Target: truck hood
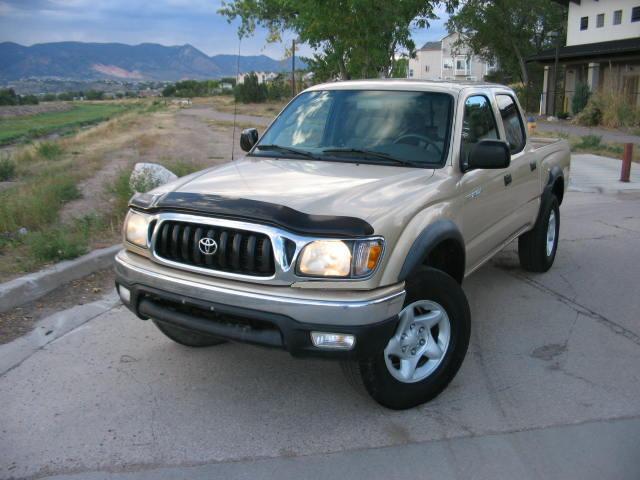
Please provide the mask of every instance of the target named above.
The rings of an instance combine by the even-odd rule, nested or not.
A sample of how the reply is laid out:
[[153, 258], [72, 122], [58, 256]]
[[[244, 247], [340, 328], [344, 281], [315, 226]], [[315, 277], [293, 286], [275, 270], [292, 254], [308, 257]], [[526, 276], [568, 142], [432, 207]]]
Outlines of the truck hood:
[[212, 194], [226, 197], [249, 199], [283, 205], [308, 214], [347, 216], [357, 217], [373, 223], [397, 206], [413, 202], [424, 195], [426, 185], [434, 174], [434, 169], [420, 169], [403, 167], [308, 160], [297, 160], [245, 157], [237, 161], [217, 166], [173, 184], [173, 188], [161, 189], [184, 193]]

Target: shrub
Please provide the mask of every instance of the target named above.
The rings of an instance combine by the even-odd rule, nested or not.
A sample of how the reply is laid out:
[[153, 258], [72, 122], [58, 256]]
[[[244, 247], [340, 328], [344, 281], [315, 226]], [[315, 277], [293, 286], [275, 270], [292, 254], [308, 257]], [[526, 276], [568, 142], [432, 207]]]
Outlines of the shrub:
[[576, 116], [576, 123], [587, 126], [592, 126], [601, 125], [612, 128], [640, 126], [640, 110], [629, 99], [623, 92], [613, 90], [603, 89], [603, 90], [591, 96], [586, 106], [580, 114]]
[[36, 153], [42, 158], [48, 160], [54, 160], [60, 157], [63, 152], [61, 145], [55, 142], [42, 142], [37, 145], [36, 149]]
[[7, 156], [3, 156], [0, 160], [0, 181], [7, 181], [12, 179], [15, 175], [16, 166], [14, 162]]
[[598, 95], [594, 95], [589, 101], [585, 107], [580, 113], [575, 116], [575, 122], [580, 125], [589, 126], [596, 126], [600, 124], [602, 120], [602, 112], [601, 105]]
[[269, 100], [281, 100], [290, 97], [292, 93], [291, 86], [287, 83], [281, 80], [277, 80], [270, 83], [267, 87], [267, 96]]
[[574, 115], [580, 113], [586, 106], [590, 97], [591, 93], [588, 84], [582, 83], [577, 83], [576, 87], [572, 101], [572, 108]]
[[268, 93], [267, 87], [264, 83], [260, 84], [257, 76], [254, 72], [245, 77], [244, 82], [235, 86], [234, 93], [236, 101], [244, 103], [261, 103], [266, 101]]

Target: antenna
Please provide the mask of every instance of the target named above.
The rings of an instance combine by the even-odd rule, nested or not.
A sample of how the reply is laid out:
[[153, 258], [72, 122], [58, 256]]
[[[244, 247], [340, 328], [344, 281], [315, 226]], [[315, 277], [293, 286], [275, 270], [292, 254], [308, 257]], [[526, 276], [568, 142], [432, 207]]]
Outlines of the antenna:
[[[236, 95], [234, 91], [234, 110], [233, 123], [232, 144], [231, 157], [231, 161], [234, 161], [235, 141], [236, 126], [237, 110], [237, 100]], [[240, 66], [240, 54], [241, 42], [241, 38], [239, 35], [238, 48], [237, 60], [236, 71], [236, 85], [234, 86], [234, 90], [238, 83], [239, 74]]]

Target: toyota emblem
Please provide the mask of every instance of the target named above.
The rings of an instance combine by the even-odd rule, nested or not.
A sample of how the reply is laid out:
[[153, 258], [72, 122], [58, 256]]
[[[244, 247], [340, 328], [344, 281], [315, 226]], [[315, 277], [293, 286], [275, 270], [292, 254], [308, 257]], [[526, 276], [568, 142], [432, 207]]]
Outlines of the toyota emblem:
[[209, 237], [205, 237], [199, 240], [199, 249], [202, 254], [207, 255], [211, 255], [215, 254], [218, 248], [217, 242], [213, 239]]

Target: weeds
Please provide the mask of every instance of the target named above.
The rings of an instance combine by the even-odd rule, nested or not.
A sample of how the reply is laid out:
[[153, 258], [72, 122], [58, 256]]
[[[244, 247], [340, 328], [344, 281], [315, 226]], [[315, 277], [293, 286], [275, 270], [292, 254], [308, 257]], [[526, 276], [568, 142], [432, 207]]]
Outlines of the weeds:
[[49, 262], [65, 260], [75, 258], [87, 252], [87, 238], [76, 232], [72, 232], [65, 228], [57, 228], [30, 234], [27, 239], [27, 245], [33, 258], [41, 262]]
[[8, 181], [13, 179], [15, 175], [16, 171], [16, 165], [7, 154], [0, 159], [0, 181]]
[[133, 196], [134, 192], [130, 184], [130, 178], [132, 169], [125, 169], [120, 172], [108, 190], [114, 197], [115, 201], [114, 209], [116, 218], [124, 218], [128, 207], [129, 200]]
[[585, 151], [590, 153], [607, 155], [610, 154], [621, 155], [623, 151], [623, 147], [619, 145], [614, 145], [606, 143], [602, 143], [602, 137], [595, 135], [587, 135], [580, 138], [580, 140], [572, 144], [572, 151]]
[[192, 163], [179, 159], [169, 159], [163, 158], [159, 160], [159, 163], [179, 177], [185, 176], [205, 168], [205, 165], [201, 165]]
[[80, 193], [76, 185], [74, 177], [62, 173], [54, 176], [43, 176], [27, 184], [4, 190], [0, 194], [0, 233], [14, 232], [23, 227], [32, 230], [43, 228], [57, 220], [58, 212], [61, 205], [69, 201], [80, 197]]
[[62, 155], [63, 151], [62, 147], [59, 143], [53, 142], [40, 142], [37, 146], [35, 151], [40, 158], [47, 160], [54, 160], [58, 158]]
[[575, 145], [576, 148], [581, 148], [585, 149], [592, 148], [599, 148], [602, 146], [601, 142], [603, 137], [595, 135], [587, 135], [580, 138], [580, 142]]

